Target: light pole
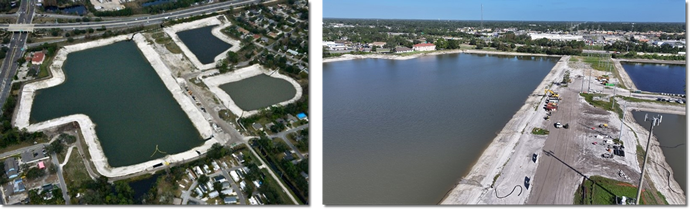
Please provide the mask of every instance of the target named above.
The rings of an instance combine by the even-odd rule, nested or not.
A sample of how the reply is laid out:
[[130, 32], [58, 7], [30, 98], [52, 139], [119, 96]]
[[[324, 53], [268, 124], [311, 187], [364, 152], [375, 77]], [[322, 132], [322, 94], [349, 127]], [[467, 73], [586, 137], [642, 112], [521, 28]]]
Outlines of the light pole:
[[[644, 161], [643, 161], [641, 174], [638, 187], [636, 201], [636, 205], [639, 205], [640, 198], [642, 186], [642, 183], [644, 178], [646, 163], [649, 151], [649, 146], [650, 144], [654, 126], [658, 126], [661, 122], [662, 120], [662, 116], [658, 114], [658, 117], [656, 117], [652, 118], [650, 126], [650, 130], [648, 140], [645, 151]], [[645, 115], [645, 120], [646, 122], [648, 118], [647, 115]]]

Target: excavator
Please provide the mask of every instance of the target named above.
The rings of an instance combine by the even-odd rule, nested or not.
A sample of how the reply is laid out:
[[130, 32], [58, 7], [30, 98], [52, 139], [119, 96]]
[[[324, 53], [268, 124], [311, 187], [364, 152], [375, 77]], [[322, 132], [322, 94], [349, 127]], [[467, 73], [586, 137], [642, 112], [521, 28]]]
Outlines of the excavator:
[[549, 89], [545, 89], [545, 94], [550, 93], [551, 93], [551, 95], [555, 97], [560, 98], [558, 94]]

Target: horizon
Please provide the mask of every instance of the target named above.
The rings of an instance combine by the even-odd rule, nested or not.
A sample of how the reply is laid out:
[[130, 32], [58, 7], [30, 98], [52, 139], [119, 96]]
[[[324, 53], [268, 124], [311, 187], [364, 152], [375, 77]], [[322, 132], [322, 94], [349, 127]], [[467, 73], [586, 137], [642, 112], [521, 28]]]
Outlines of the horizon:
[[[687, 22], [653, 22], [631, 21], [593, 21], [571, 20], [561, 20], [557, 21], [543, 20], [482, 20], [485, 22], [584, 22], [590, 22], [613, 23], [637, 23], [635, 24], [642, 23], [676, 23], [678, 24]], [[404, 20], [427, 21], [483, 21], [478, 19], [477, 20], [471, 19], [404, 19], [382, 18], [360, 18], [338, 17], [323, 17], [323, 19], [337, 19], [360, 20]]]
[[533, 0], [494, 0], [472, 1], [460, 1], [428, 0], [423, 2], [408, 0], [354, 0], [344, 1], [324, 0], [323, 7], [323, 18], [388, 19], [398, 19], [403, 18], [411, 20], [455, 20], [514, 21], [544, 21], [567, 22], [634, 22], [657, 23], [683, 23], [687, 21], [686, 12], [686, 5], [684, 1], [670, 0], [645, 1], [641, 0], [613, 0], [607, 1], [589, 0], [573, 1], [553, 0], [549, 1]]

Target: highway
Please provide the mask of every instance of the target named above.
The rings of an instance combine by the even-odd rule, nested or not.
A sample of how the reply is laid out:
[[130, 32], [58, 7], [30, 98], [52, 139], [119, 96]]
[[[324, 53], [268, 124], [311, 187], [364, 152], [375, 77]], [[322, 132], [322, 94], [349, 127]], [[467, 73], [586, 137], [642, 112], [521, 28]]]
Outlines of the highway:
[[[22, 57], [25, 44], [29, 34], [27, 33], [13, 33], [11, 36], [11, 40], [9, 44], [7, 55], [0, 66], [0, 78], [1, 82], [0, 87], [0, 102], [4, 104], [10, 92], [12, 79], [18, 68], [16, 60]], [[22, 0], [17, 13], [18, 15], [17, 24], [27, 24], [31, 23], [35, 9], [33, 1], [27, 0]]]
[[[198, 6], [176, 11], [153, 15], [137, 17], [131, 17], [115, 20], [109, 20], [98, 22], [61, 23], [55, 23], [35, 24], [33, 29], [49, 29], [53, 28], [68, 29], [78, 29], [99, 28], [103, 26], [108, 27], [126, 27], [142, 25], [153, 25], [162, 23], [162, 21], [193, 16], [201, 14], [228, 10], [230, 5], [236, 8], [260, 2], [260, 0], [237, 0], [235, 1], [230, 1]], [[9, 28], [10, 24], [0, 24], [0, 29], [5, 29]], [[29, 22], [20, 22], [23, 23], [31, 23]]]

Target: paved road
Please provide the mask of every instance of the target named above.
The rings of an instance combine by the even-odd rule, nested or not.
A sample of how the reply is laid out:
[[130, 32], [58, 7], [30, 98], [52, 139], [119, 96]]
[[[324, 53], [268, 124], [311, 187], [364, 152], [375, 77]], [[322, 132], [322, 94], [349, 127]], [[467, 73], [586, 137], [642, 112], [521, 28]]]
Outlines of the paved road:
[[232, 126], [227, 122], [220, 118], [217, 110], [215, 109], [227, 109], [221, 104], [217, 104], [210, 98], [202, 97], [198, 96], [203, 94], [204, 90], [200, 89], [200, 87], [190, 83], [187, 87], [190, 89], [197, 99], [196, 101], [198, 101], [211, 117], [214, 123], [220, 127], [223, 132], [229, 134], [230, 138], [226, 143], [227, 146], [230, 146], [234, 143], [241, 143], [245, 142], [244, 137], [238, 132], [236, 128]]
[[[558, 91], [563, 99], [560, 103], [558, 111], [553, 113], [551, 117], [550, 124], [547, 128], [550, 132], [544, 145], [543, 150], [539, 155], [537, 171], [531, 181], [530, 190], [532, 190], [526, 204], [572, 204], [574, 196], [574, 188], [582, 181], [582, 175], [579, 173], [582, 169], [573, 166], [580, 156], [581, 151], [576, 141], [576, 128], [581, 128], [576, 125], [578, 116], [581, 112], [581, 106], [578, 102], [578, 96], [581, 79], [575, 79], [573, 84], [569, 88]], [[572, 126], [570, 129], [558, 129], [553, 126], [554, 122], [559, 122], [563, 124], [568, 123]]]
[[194, 190], [193, 190], [198, 184], [199, 183], [195, 180], [191, 180], [193, 181], [193, 184], [186, 190], [188, 191], [183, 192], [182, 197], [183, 201], [182, 201], [181, 205], [187, 205], [189, 199], [191, 194]]
[[[238, 187], [236, 181], [235, 183], [228, 172], [235, 172], [233, 171], [237, 169], [229, 168], [231, 169], [226, 169], [222, 170], [222, 173], [225, 178], [230, 182], [233, 189], [237, 194], [239, 201], [241, 205], [246, 205], [247, 203], [247, 199], [245, 196], [243, 191]], [[238, 168], [240, 167], [235, 167]]]
[[309, 124], [306, 124], [287, 130], [276, 134], [270, 135], [269, 138], [281, 138], [294, 152], [298, 155], [300, 159], [305, 159], [305, 158], [299, 150], [287, 139], [287, 135], [304, 129], [309, 127]]
[[[128, 27], [134, 25], [154, 25], [159, 24], [166, 20], [188, 17], [206, 13], [228, 10], [229, 6], [238, 7], [249, 5], [253, 3], [259, 3], [261, 0], [236, 0], [234, 1], [229, 1], [193, 7], [177, 11], [166, 13], [141, 17], [132, 17], [124, 19], [113, 20], [109, 20], [98, 22], [63, 23], [51, 23], [35, 24], [33, 29], [48, 29], [52, 28], [71, 29], [77, 29], [98, 28], [103, 26], [110, 27]], [[5, 29], [9, 27], [9, 24], [0, 24], [0, 29]]]
[[[68, 192], [67, 186], [64, 179], [63, 174], [63, 170], [61, 165], [60, 165], [56, 154], [53, 152], [51, 155], [52, 164], [58, 167], [58, 171], [57, 172], [59, 179], [60, 187], [62, 191], [63, 199], [65, 200], [65, 204], [68, 205], [70, 205], [70, 197], [67, 192]], [[67, 155], [67, 158], [69, 158], [69, 155]]]
[[[24, 47], [29, 33], [15, 33], [10, 36], [11, 40], [9, 44], [9, 50], [7, 55], [0, 67], [0, 77], [1, 81], [0, 90], [0, 103], [4, 104], [6, 99], [9, 95], [11, 87], [11, 83], [14, 75], [15, 75], [18, 68], [16, 60], [22, 57]], [[18, 16], [17, 21], [18, 24], [26, 24], [31, 23], [35, 9], [33, 1], [23, 0], [20, 4], [19, 8], [17, 12]]]

